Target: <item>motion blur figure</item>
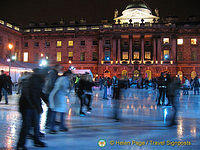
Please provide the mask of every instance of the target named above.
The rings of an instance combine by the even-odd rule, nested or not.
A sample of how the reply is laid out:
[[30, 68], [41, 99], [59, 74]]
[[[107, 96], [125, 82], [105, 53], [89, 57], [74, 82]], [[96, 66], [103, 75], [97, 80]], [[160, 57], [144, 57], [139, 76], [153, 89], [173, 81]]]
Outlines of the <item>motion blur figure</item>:
[[65, 72], [62, 77], [59, 77], [56, 81], [55, 86], [49, 96], [49, 106], [51, 110], [51, 120], [50, 133], [53, 134], [57, 133], [56, 129], [55, 128], [56, 115], [59, 113], [60, 113], [60, 129], [58, 129], [62, 132], [64, 132], [68, 131], [68, 130], [65, 124], [65, 118], [67, 110], [67, 100], [66, 96], [70, 97], [69, 96], [69, 95], [71, 87], [70, 77], [72, 73], [71, 72], [70, 70], [69, 70]]
[[115, 76], [114, 83], [115, 87], [114, 88], [115, 90], [113, 96], [113, 119], [116, 119], [114, 120], [119, 121], [120, 119], [120, 113], [119, 115], [120, 107], [120, 102], [121, 92], [122, 84], [120, 80], [118, 80]]
[[171, 119], [169, 126], [172, 126], [178, 124], [175, 121], [177, 117], [177, 110], [178, 112], [177, 102], [179, 98], [179, 91], [181, 84], [179, 78], [175, 77], [173, 77], [170, 81], [168, 85], [168, 95], [169, 101], [170, 101], [173, 108], [174, 112]]
[[5, 104], [8, 104], [8, 100], [9, 86], [9, 82], [11, 81], [8, 81], [8, 77], [7, 76], [4, 72], [4, 70], [1, 70], [0, 81], [0, 103], [2, 99], [2, 92], [4, 97], [5, 97]]
[[33, 121], [34, 125], [34, 146], [39, 147], [46, 147], [46, 144], [39, 139], [39, 121], [40, 115], [43, 111], [42, 109], [42, 105], [41, 98], [44, 98], [42, 92], [42, 88], [44, 84], [44, 73], [42, 73], [42, 70], [38, 69], [33, 69], [34, 73], [25, 79], [22, 84], [22, 93], [20, 97], [19, 104], [19, 110], [22, 116], [22, 125], [20, 133], [20, 136], [17, 144], [17, 148], [18, 150], [21, 149], [25, 150], [27, 149], [25, 146], [27, 136]]

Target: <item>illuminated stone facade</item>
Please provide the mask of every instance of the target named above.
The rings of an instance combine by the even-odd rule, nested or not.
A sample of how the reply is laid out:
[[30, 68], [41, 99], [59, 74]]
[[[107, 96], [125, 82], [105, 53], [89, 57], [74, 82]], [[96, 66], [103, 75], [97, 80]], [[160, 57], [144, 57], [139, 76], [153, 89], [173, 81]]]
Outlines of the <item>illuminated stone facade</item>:
[[69, 25], [61, 24], [54, 26], [38, 25], [40, 26], [31, 26], [27, 28], [16, 30], [15, 27], [9, 27], [5, 22], [0, 24], [0, 48], [1, 56], [5, 58], [8, 51], [7, 46], [6, 46], [9, 42], [14, 43], [14, 49], [12, 53], [17, 53], [18, 60], [23, 61], [26, 59], [31, 63], [38, 63], [42, 59], [47, 59], [50, 64], [61, 63], [66, 69], [71, 65], [78, 69], [90, 69], [94, 75], [103, 76], [115, 76], [122, 77], [124, 76], [131, 77], [135, 74], [141, 73], [143, 77], [147, 76], [150, 78], [159, 76], [162, 71], [169, 71], [174, 76], [178, 74], [182, 77], [184, 76], [191, 77], [191, 75], [200, 74], [200, 28], [200, 24], [184, 23], [166, 23], [156, 22], [148, 24], [142, 23], [135, 24], [131, 22], [127, 24], [117, 24], [113, 23], [109, 24], [88, 25], [84, 24], [74, 25]]

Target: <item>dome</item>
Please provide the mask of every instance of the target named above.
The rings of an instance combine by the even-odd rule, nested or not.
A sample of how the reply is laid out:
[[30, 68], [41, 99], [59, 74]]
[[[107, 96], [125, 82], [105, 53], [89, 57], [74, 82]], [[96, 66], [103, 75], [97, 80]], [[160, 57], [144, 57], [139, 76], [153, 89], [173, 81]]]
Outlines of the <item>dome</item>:
[[133, 3], [127, 6], [126, 9], [127, 11], [127, 9], [138, 8], [142, 8], [149, 9], [149, 8], [143, 0], [133, 0]]

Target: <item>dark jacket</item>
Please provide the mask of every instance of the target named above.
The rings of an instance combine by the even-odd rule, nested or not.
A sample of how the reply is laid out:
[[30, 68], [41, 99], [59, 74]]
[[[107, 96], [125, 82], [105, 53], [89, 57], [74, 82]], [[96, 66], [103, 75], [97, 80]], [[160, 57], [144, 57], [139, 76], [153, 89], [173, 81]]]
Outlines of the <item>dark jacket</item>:
[[7, 75], [5, 74], [1, 75], [0, 76], [0, 88], [5, 88], [3, 89], [8, 90], [9, 85], [9, 81]]
[[51, 70], [46, 78], [45, 84], [43, 90], [44, 93], [48, 95], [49, 95], [52, 90], [54, 87], [55, 83], [59, 76], [57, 71], [53, 69], [54, 70]]
[[36, 74], [32, 74], [29, 78], [27, 78], [23, 81], [21, 82], [25, 82], [24, 84], [22, 83], [24, 87], [22, 87], [22, 93], [20, 98], [19, 105], [20, 112], [24, 112], [22, 111], [28, 109], [33, 109], [37, 110], [38, 113], [42, 113], [42, 107], [41, 98], [44, 99], [45, 99], [43, 92], [42, 94], [42, 89], [44, 84], [44, 80], [40, 75]]

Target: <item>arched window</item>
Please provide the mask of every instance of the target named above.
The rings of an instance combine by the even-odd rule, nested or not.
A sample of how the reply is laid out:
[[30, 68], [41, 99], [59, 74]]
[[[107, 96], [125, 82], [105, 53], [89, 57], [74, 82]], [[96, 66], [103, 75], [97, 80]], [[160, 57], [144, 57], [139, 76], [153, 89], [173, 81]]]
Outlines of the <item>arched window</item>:
[[197, 75], [195, 71], [192, 71], [191, 76], [191, 77], [193, 80], [196, 76]]
[[183, 80], [183, 73], [184, 72], [180, 71], [179, 70], [178, 75], [181, 81]]
[[151, 80], [152, 76], [152, 74], [150, 70], [146, 70], [146, 74], [144, 75], [149, 79], [147, 80]]

